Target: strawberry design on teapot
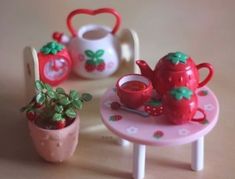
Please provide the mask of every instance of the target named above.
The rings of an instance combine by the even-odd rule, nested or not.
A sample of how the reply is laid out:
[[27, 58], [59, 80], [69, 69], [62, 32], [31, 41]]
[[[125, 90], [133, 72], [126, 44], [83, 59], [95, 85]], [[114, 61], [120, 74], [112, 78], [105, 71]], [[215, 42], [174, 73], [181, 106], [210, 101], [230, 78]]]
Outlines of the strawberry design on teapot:
[[[118, 12], [111, 8], [102, 8], [94, 10], [86, 9], [77, 9], [73, 11], [68, 15], [67, 20], [67, 27], [72, 35], [73, 36], [69, 37], [62, 33], [57, 32], [53, 33], [53, 39], [65, 45], [66, 46], [73, 61], [73, 69], [75, 73], [82, 77], [93, 79], [101, 78], [106, 77], [113, 74], [118, 68], [120, 63], [121, 55], [121, 44], [117, 36], [115, 35], [119, 28], [121, 21], [121, 17]], [[72, 24], [72, 19], [77, 15], [83, 14], [88, 15], [98, 15], [103, 13], [110, 14], [114, 16], [116, 21], [113, 29], [106, 26], [93, 24], [89, 24], [82, 27], [77, 31], [74, 28]]]
[[[151, 80], [153, 84], [153, 86], [156, 90], [159, 95], [161, 96], [168, 92], [171, 89], [175, 87], [184, 86], [194, 91], [198, 88], [202, 87], [208, 83], [212, 77], [214, 72], [212, 65], [208, 63], [203, 63], [196, 65], [192, 58], [185, 54], [181, 52], [173, 52], [175, 53], [170, 53], [160, 59], [156, 66], [154, 71], [152, 70], [144, 60], [137, 60], [136, 62], [140, 69], [142, 74]], [[205, 79], [201, 81], [200, 80], [199, 70], [203, 68], [207, 68], [209, 72]]]

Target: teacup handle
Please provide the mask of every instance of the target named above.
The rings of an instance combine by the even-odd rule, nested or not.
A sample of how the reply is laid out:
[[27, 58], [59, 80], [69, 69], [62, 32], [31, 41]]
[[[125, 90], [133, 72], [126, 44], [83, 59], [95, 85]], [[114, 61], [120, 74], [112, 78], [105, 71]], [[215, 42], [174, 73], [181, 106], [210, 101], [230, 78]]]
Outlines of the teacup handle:
[[73, 26], [72, 24], [72, 20], [75, 15], [84, 14], [92, 15], [92, 16], [103, 13], [106, 13], [114, 15], [116, 19], [116, 21], [111, 33], [114, 35], [117, 31], [119, 28], [121, 21], [121, 17], [119, 13], [115, 10], [111, 8], [101, 8], [99, 9], [94, 10], [88, 9], [77, 9], [71, 12], [67, 17], [67, 26], [69, 30], [73, 36], [74, 38], [76, 35], [76, 31]]
[[190, 120], [197, 122], [201, 122], [205, 120], [206, 119], [206, 115], [204, 110], [202, 108], [198, 108], [197, 111], [201, 112], [203, 115], [203, 117], [197, 118], [193, 118]]
[[209, 82], [212, 77], [214, 73], [214, 70], [212, 65], [208, 63], [203, 63], [196, 65], [196, 67], [198, 71], [202, 68], [206, 68], [210, 71], [209, 72], [207, 76], [203, 81], [199, 82], [198, 87], [199, 88], [205, 85]]

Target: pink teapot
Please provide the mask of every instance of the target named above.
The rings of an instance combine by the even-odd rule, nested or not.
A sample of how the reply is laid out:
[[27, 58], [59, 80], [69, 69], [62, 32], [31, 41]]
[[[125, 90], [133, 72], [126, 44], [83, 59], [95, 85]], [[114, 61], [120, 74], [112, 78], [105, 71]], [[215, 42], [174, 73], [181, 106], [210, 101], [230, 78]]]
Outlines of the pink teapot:
[[[121, 17], [114, 9], [108, 8], [103, 8], [94, 10], [86, 9], [78, 9], [73, 11], [68, 15], [67, 20], [67, 26], [72, 35], [70, 38], [62, 33], [55, 32], [53, 35], [53, 38], [66, 46], [73, 61], [73, 69], [75, 73], [82, 77], [93, 79], [101, 78], [106, 77], [114, 73], [118, 68], [120, 63], [121, 55], [121, 43], [116, 35], [115, 35], [119, 28], [121, 21]], [[104, 13], [114, 15], [116, 21], [113, 29], [102, 25], [91, 24], [83, 26], [77, 32], [74, 28], [72, 24], [72, 20], [75, 16], [81, 14], [92, 15], [98, 15]]]
[[[213, 69], [212, 65], [208, 63], [203, 63], [196, 65], [192, 59], [192, 58], [181, 52], [173, 52], [175, 53], [170, 53], [160, 59], [156, 66], [154, 70], [152, 70], [144, 60], [137, 60], [136, 62], [140, 69], [142, 74], [151, 80], [154, 88], [156, 89], [157, 93], [161, 96], [174, 87], [184, 86], [194, 91], [196, 89], [201, 87], [205, 85], [209, 82], [213, 75], [214, 70]], [[200, 81], [200, 76], [198, 71], [203, 68], [207, 68], [209, 71], [208, 75], [206, 77], [203, 81]]]

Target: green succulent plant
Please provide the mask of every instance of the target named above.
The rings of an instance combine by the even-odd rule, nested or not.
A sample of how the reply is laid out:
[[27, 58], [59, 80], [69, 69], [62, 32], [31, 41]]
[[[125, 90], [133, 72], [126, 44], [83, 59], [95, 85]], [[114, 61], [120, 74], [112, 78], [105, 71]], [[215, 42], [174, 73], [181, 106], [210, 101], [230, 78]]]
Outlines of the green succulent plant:
[[23, 111], [34, 113], [38, 120], [46, 121], [50, 123], [57, 122], [63, 120], [67, 118], [76, 118], [78, 111], [82, 109], [83, 107], [83, 103], [86, 102], [90, 101], [92, 99], [92, 95], [88, 93], [84, 93], [80, 95], [77, 91], [71, 89], [69, 93], [66, 93], [64, 89], [59, 87], [54, 90], [51, 86], [39, 80], [38, 79], [35, 83], [35, 88], [36, 86], [37, 93], [29, 103], [29, 104], [25, 106], [20, 110]]

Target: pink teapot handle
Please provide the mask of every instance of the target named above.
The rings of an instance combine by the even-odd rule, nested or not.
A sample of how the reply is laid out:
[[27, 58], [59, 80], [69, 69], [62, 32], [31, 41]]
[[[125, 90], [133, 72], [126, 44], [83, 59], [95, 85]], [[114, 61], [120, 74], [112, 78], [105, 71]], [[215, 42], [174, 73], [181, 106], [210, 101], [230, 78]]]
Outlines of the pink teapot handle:
[[121, 17], [119, 13], [115, 10], [111, 8], [102, 8], [100, 9], [93, 10], [89, 9], [77, 9], [73, 11], [68, 15], [67, 20], [67, 26], [73, 37], [76, 36], [76, 31], [73, 26], [72, 24], [72, 20], [75, 15], [82, 14], [95, 15], [103, 13], [108, 13], [114, 15], [116, 19], [116, 21], [111, 33], [114, 35], [117, 31], [119, 28], [121, 21]]
[[212, 65], [208, 63], [200, 63], [202, 64], [198, 64], [196, 67], [198, 71], [202, 68], [206, 68], [210, 71], [209, 72], [207, 76], [203, 81], [199, 82], [198, 87], [199, 88], [207, 84], [211, 79], [214, 73], [214, 70]]
[[201, 112], [203, 116], [199, 118], [193, 118], [190, 120], [197, 122], [201, 122], [205, 120], [206, 119], [206, 115], [203, 109], [199, 108], [198, 107], [197, 111]]

